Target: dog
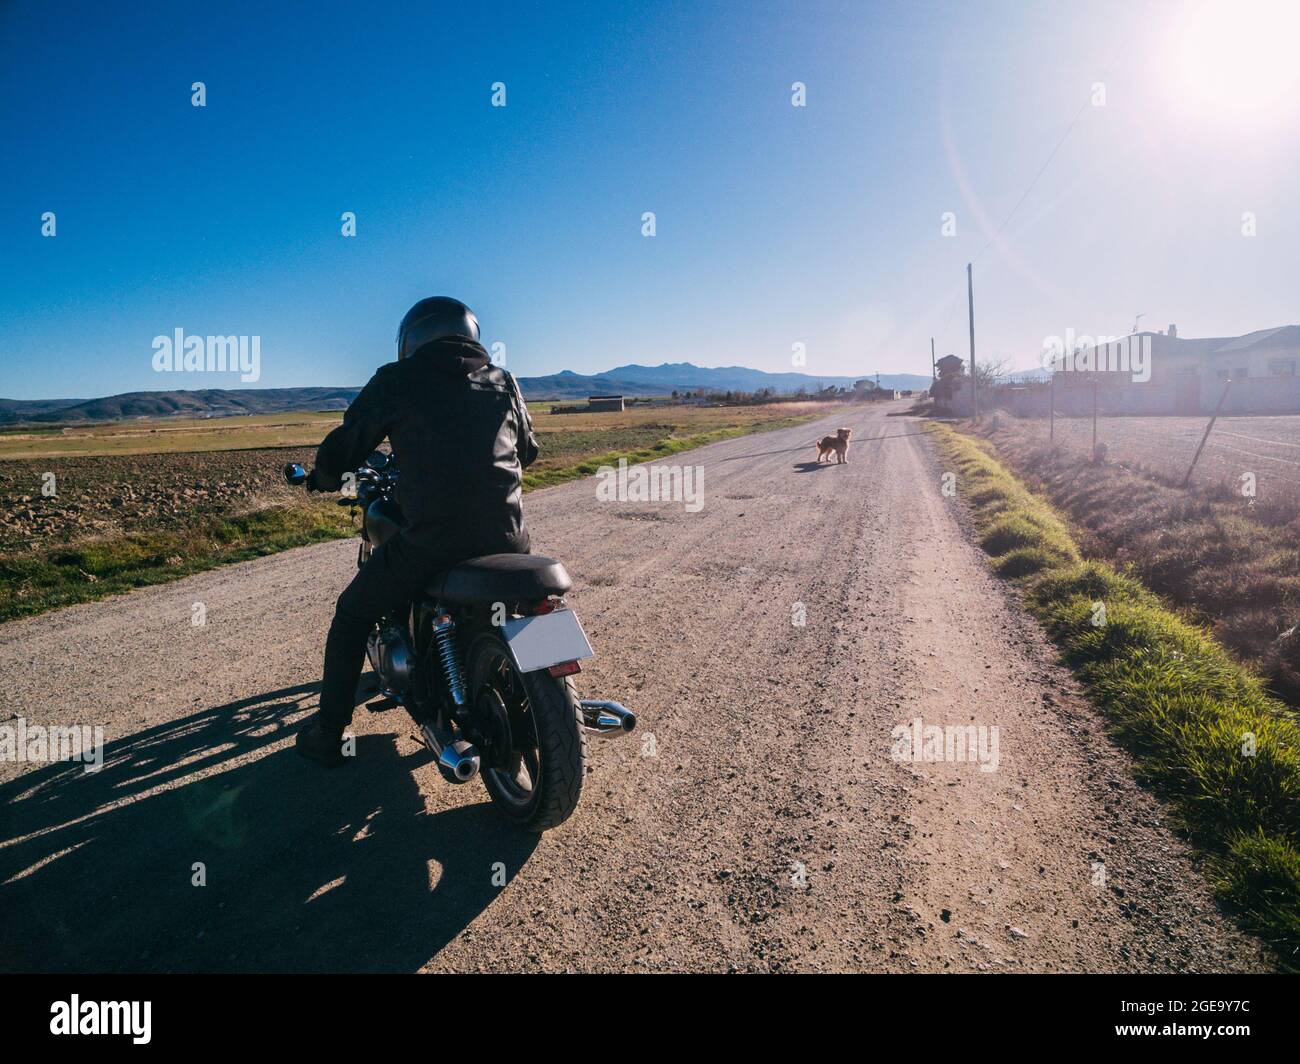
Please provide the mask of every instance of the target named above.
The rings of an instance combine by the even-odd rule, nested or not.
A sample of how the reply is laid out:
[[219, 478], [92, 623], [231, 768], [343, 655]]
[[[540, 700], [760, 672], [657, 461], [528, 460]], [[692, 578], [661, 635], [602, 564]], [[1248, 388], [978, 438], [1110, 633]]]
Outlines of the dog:
[[817, 461], [820, 462], [825, 457], [829, 458], [831, 454], [837, 455], [837, 464], [847, 464], [847, 455], [852, 432], [852, 428], [840, 428], [835, 435], [828, 435], [822, 438], [817, 444], [818, 452]]

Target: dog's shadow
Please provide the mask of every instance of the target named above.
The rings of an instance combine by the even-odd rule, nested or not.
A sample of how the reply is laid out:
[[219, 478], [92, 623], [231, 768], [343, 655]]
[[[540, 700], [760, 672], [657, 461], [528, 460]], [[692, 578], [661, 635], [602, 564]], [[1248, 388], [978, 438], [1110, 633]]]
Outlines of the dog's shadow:
[[794, 469], [801, 472], [810, 472], [830, 468], [834, 463], [811, 461], [800, 462], [795, 464]]

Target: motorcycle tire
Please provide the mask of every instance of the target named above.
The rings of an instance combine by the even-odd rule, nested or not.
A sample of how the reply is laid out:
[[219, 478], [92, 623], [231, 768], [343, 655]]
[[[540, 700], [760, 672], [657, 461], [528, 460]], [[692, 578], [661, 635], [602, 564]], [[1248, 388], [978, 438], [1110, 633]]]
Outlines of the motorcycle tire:
[[[481, 773], [485, 787], [500, 812], [517, 825], [539, 833], [565, 822], [577, 807], [587, 769], [587, 739], [575, 690], [568, 677], [553, 677], [547, 671], [519, 673], [504, 639], [496, 632], [482, 632], [472, 641], [468, 657], [470, 696], [481, 723], [497, 738], [497, 764], [484, 763]], [[502, 758], [500, 751], [508, 746], [510, 753]]]

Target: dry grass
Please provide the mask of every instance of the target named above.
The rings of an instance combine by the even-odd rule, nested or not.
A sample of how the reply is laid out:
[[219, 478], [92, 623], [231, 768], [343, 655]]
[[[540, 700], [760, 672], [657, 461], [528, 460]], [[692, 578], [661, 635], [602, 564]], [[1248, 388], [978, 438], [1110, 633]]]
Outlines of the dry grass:
[[1090, 464], [1071, 449], [1050, 449], [1022, 422], [1002, 416], [994, 429], [988, 421], [977, 432], [995, 446], [998, 457], [1069, 516], [1077, 527], [1080, 545], [1087, 556], [1106, 559], [1179, 608], [1190, 620], [1207, 625], [1216, 639], [1263, 677], [1271, 692], [1291, 705], [1300, 707], [1300, 550], [1300, 506], [1282, 497], [1267, 503], [1246, 499], [1229, 491], [1171, 486], [1154, 473], [1112, 463]]
[[315, 445], [342, 419], [340, 412], [315, 412], [202, 419], [162, 419], [56, 426], [48, 429], [8, 431], [0, 435], [0, 460], [26, 460], [61, 457], [165, 454]]
[[[1259, 501], [1300, 506], [1300, 415], [1244, 416], [1220, 416], [1194, 468], [1193, 483], [1200, 488], [1240, 493], [1243, 474], [1252, 475]], [[1107, 461], [1141, 472], [1161, 482], [1176, 486], [1182, 483], [1204, 435], [1208, 420], [1205, 416], [1188, 417], [1154, 416], [1102, 416], [1098, 421], [1097, 440], [1107, 448]], [[1057, 417], [1055, 425], [1055, 447], [1088, 458], [1092, 445], [1092, 419], [1088, 417]], [[1012, 421], [1020, 435], [1045, 447], [1049, 445], [1049, 423], [1046, 417], [1018, 419], [999, 412], [998, 421]]]
[[[0, 431], [0, 461], [117, 455], [144, 455], [313, 446], [342, 420], [342, 412], [326, 411], [198, 419], [169, 418]], [[558, 440], [575, 433], [636, 432], [648, 428], [683, 435], [749, 425], [818, 412], [834, 405], [809, 401], [738, 407], [710, 407], [675, 405], [637, 405], [623, 411], [550, 415], [551, 402], [534, 402], [529, 406], [537, 431]]]

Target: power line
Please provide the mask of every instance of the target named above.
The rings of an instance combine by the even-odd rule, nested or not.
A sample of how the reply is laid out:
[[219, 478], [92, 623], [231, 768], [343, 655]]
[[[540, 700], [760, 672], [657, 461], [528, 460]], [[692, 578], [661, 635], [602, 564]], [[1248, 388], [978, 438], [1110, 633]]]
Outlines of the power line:
[[[1004, 219], [977, 254], [969, 261], [973, 263], [978, 261], [1004, 231], [1044, 174], [1080, 120], [1091, 102], [1091, 96], [1085, 100], [1071, 120], [1045, 160]], [[955, 299], [938, 331], [939, 336], [943, 334], [959, 304]], [[1102, 81], [1107, 79], [1110, 67], [1108, 66], [1103, 74]]]
[[977, 261], [1001, 234], [1042, 177], [1082, 117], [1092, 98], [1087, 98], [1068, 125], [1065, 131], [1007, 216], [972, 261]]

